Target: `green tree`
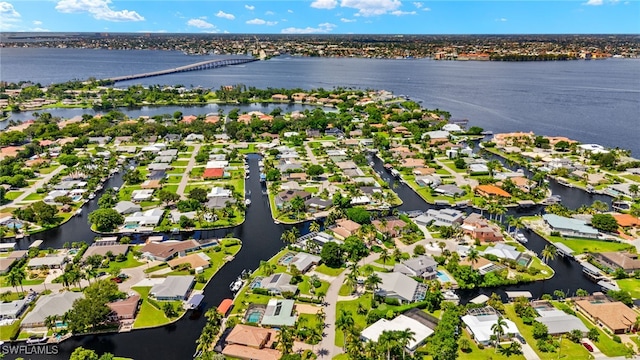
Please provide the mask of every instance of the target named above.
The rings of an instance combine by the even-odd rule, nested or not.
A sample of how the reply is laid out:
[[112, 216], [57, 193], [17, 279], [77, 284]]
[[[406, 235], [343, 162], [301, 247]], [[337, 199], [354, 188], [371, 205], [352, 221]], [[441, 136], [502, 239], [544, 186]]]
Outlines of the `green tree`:
[[343, 263], [343, 254], [342, 249], [340, 245], [334, 242], [327, 242], [322, 248], [320, 256], [323, 263], [329, 267], [334, 268], [339, 268]]
[[179, 195], [170, 191], [164, 189], [160, 189], [157, 193], [156, 196], [157, 194], [158, 199], [164, 203], [168, 206], [169, 204], [174, 203], [180, 199]]
[[267, 261], [262, 260], [261, 259], [259, 268], [262, 273], [266, 276], [269, 276], [273, 274], [274, 272], [274, 270], [272, 264]]
[[591, 221], [592, 226], [597, 229], [606, 232], [616, 232], [619, 226], [615, 218], [610, 214], [593, 214]]
[[203, 203], [207, 201], [207, 192], [206, 190], [202, 188], [197, 187], [190, 190], [188, 196], [189, 199], [193, 199], [199, 201], [197, 202]]
[[310, 223], [309, 227], [309, 231], [312, 232], [316, 232], [320, 230], [320, 225], [316, 222], [314, 221]]
[[543, 262], [548, 263], [551, 259], [551, 261], [555, 259], [557, 254], [556, 247], [551, 245], [545, 245], [545, 246], [541, 252], [541, 255]]
[[336, 328], [342, 331], [343, 335], [343, 351], [346, 343], [346, 335], [349, 330], [355, 326], [355, 322], [351, 312], [344, 309], [340, 309], [338, 315], [336, 319], [336, 325], [335, 323]]
[[120, 214], [114, 209], [108, 208], [101, 208], [103, 209], [98, 209], [90, 213], [88, 218], [90, 223], [95, 226], [98, 231], [111, 232], [116, 228], [124, 223], [124, 217]]
[[42, 201], [39, 201], [33, 204], [29, 207], [32, 209], [37, 223], [45, 225], [50, 224], [55, 224], [57, 221], [57, 210], [56, 206], [47, 204]]
[[127, 184], [134, 185], [142, 183], [145, 179], [145, 176], [138, 169], [134, 169], [125, 173], [123, 176], [123, 179]]
[[592, 341], [597, 342], [599, 341], [599, 337], [600, 335], [599, 331], [595, 328], [589, 328], [589, 330], [587, 334], [587, 338]]
[[359, 224], [367, 224], [371, 222], [371, 214], [367, 210], [362, 207], [354, 207], [346, 210], [346, 214], [348, 219], [353, 221]]
[[316, 178], [324, 173], [324, 169], [321, 165], [313, 164], [315, 165], [310, 165], [307, 169], [306, 173], [312, 178]]
[[98, 203], [99, 207], [102, 208], [114, 208], [117, 203], [117, 198], [110, 194], [106, 193], [99, 198]]
[[502, 316], [499, 316], [495, 324], [494, 323], [491, 327], [492, 332], [495, 337], [495, 342], [496, 352], [497, 352], [499, 345], [500, 340], [505, 334], [505, 332], [506, 322]]
[[90, 349], [86, 349], [82, 347], [77, 347], [72, 353], [69, 359], [70, 360], [99, 360], [99, 357], [95, 351]]

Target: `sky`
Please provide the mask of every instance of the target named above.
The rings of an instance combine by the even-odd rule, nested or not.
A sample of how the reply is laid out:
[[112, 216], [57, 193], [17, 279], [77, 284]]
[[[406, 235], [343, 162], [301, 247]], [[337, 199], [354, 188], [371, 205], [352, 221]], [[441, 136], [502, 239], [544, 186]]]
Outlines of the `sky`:
[[52, 32], [124, 32], [297, 34], [636, 34], [640, 33], [640, 0], [529, 0], [489, 1], [485, 0], [467, 1], [449, 0], [429, 1], [383, 0], [253, 0], [141, 0], [135, 1], [101, 0], [0, 0], [0, 31]]

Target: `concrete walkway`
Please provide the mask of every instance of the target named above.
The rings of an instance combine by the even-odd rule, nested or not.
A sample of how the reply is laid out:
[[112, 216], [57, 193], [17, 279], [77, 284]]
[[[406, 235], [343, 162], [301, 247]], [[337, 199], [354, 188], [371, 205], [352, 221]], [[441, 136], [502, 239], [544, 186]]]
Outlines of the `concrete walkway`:
[[67, 168], [65, 165], [60, 165], [59, 167], [50, 173], [45, 175], [42, 179], [38, 180], [29, 187], [19, 196], [11, 202], [0, 207], [0, 211], [1, 210], [7, 207], [12, 207], [16, 204], [22, 201], [31, 194], [36, 193], [37, 189], [41, 188], [51, 180], [54, 176], [58, 174], [63, 170]]
[[194, 144], [194, 149], [191, 154], [189, 161], [185, 169], [177, 190], [177, 194], [181, 196], [181, 197], [185, 197], [184, 192], [188, 183], [189, 179], [189, 175], [191, 171], [196, 164], [195, 157], [201, 148], [201, 144]]

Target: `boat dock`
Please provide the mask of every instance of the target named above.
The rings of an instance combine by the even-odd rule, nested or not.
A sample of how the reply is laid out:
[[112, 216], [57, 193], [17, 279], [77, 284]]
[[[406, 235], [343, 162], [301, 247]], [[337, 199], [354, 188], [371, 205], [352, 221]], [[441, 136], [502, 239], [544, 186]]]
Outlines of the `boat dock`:
[[574, 258], [574, 254], [573, 256], [574, 251], [564, 244], [559, 242], [551, 243], [556, 247], [556, 251], [558, 255], [563, 257]]

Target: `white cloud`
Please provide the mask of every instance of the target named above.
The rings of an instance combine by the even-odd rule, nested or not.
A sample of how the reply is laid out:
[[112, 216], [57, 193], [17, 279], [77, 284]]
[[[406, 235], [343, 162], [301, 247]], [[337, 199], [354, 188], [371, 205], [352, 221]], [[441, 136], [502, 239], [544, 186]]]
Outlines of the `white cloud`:
[[509, 19], [502, 17], [504, 18], [499, 18], [494, 21], [503, 22], [507, 22], [508, 20]]
[[187, 25], [193, 27], [195, 27], [201, 29], [214, 29], [215, 27], [214, 25], [204, 20], [200, 19], [191, 19], [187, 21]]
[[251, 20], [246, 21], [246, 24], [255, 25], [263, 25], [272, 26], [277, 24], [279, 22], [275, 21], [266, 21], [262, 19], [256, 18]]
[[314, 0], [316, 1], [312, 2], [311, 7], [319, 9], [331, 9], [335, 8], [338, 4], [338, 0]]
[[419, 9], [423, 7], [423, 3], [421, 2], [413, 2], [413, 5], [417, 8]]
[[139, 33], [165, 33], [169, 32], [166, 30], [162, 30], [163, 29], [159, 30], [144, 30], [136, 31]]
[[51, 30], [43, 28], [37, 27], [35, 28], [31, 28], [30, 31], [35, 32], [50, 32]]
[[226, 19], [230, 20], [234, 20], [235, 18], [236, 17], [232, 14], [223, 12], [221, 9], [216, 15], [217, 17]]
[[353, 8], [358, 10], [357, 16], [371, 16], [382, 15], [398, 10], [402, 4], [400, 0], [341, 0], [341, 7]]
[[276, 14], [272, 11], [267, 11], [266, 10], [265, 15], [270, 16], [274, 15]]
[[408, 12], [409, 11], [394, 10], [396, 11], [393, 11], [389, 14], [396, 16], [411, 15], [415, 15], [416, 13], [416, 11], [412, 11]]
[[127, 10], [121, 10], [117, 11], [110, 8], [111, 0], [59, 0], [55, 8], [55, 9], [63, 13], [77, 13], [88, 12], [96, 19], [116, 22], [141, 21], [146, 19], [135, 11]]
[[43, 24], [43, 22], [38, 20], [35, 20], [31, 23], [34, 23], [32, 24], [38, 26]]
[[289, 13], [293, 13], [293, 10], [290, 9], [286, 11]]
[[583, 3], [583, 5], [594, 6], [598, 6], [603, 5], [603, 0], [588, 0], [587, 2]]
[[289, 34], [302, 34], [323, 33], [327, 33], [332, 31], [337, 25], [330, 23], [323, 23], [319, 24], [317, 28], [309, 27], [303, 28], [299, 28], [291, 27], [282, 29], [280, 33]]
[[350, 23], [355, 22], [358, 20], [354, 19], [342, 18], [339, 20], [344, 23]]
[[248, 10], [253, 11], [255, 8], [255, 6], [249, 5], [245, 5], [244, 7]]
[[7, 2], [0, 2], [0, 16], [4, 19], [13, 19], [21, 17], [21, 16], [15, 9], [12, 4], [11, 4]]

